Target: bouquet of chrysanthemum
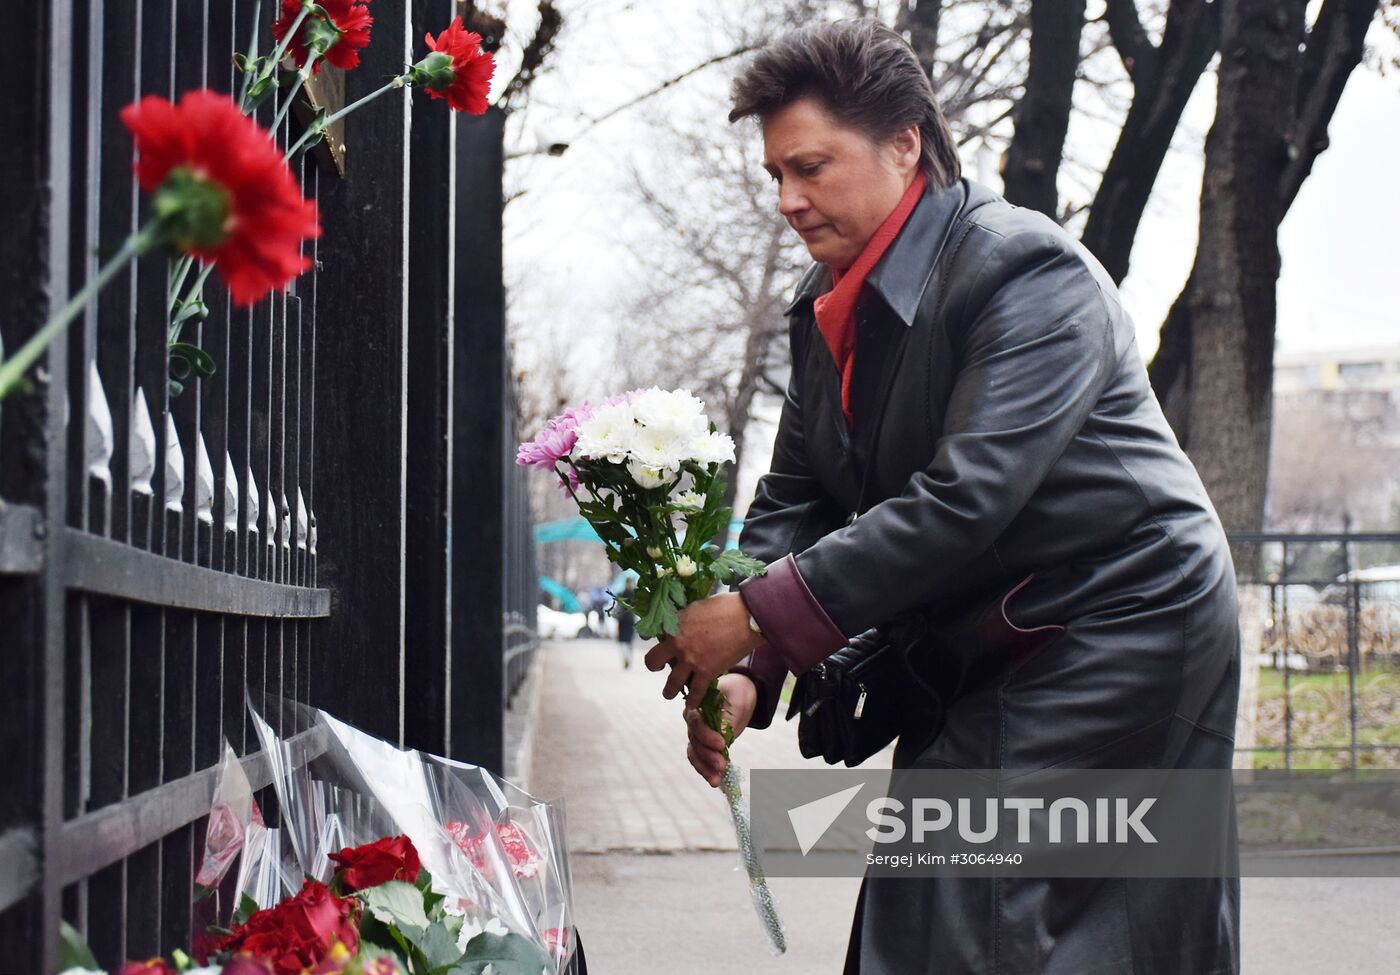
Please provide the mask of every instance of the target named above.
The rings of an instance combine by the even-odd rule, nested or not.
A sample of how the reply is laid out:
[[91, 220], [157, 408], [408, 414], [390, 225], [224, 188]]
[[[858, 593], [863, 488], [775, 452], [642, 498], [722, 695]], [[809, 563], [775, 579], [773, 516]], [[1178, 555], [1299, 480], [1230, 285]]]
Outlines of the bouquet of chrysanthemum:
[[[764, 571], [764, 564], [714, 540], [729, 525], [731, 510], [723, 504], [727, 464], [735, 460], [733, 439], [717, 431], [705, 413], [704, 404], [686, 389], [667, 391], [655, 387], [616, 395], [598, 404], [586, 402], [550, 420], [535, 440], [521, 444], [516, 463], [553, 471], [605, 545], [610, 561], [637, 574], [638, 581], [631, 600], [616, 599], [621, 608], [637, 616], [637, 633], [644, 637], [666, 637], [678, 633], [680, 609], [711, 594], [717, 585], [735, 583]], [[785, 949], [782, 927], [751, 843], [747, 805], [741, 791], [741, 771], [729, 761], [721, 785], [729, 806], [757, 909], [777, 952]], [[733, 731], [724, 718], [724, 696], [713, 679], [698, 709], [706, 723], [732, 744]]]
[[762, 571], [764, 566], [735, 549], [722, 550], [712, 539], [729, 524], [730, 510], [722, 505], [726, 479], [724, 464], [734, 461], [734, 443], [729, 436], [717, 432], [704, 413], [704, 404], [686, 390], [665, 391], [655, 387], [617, 395], [600, 404], [585, 403], [552, 419], [536, 440], [520, 445], [517, 463], [555, 471], [607, 548], [609, 559], [639, 576], [634, 598], [618, 603], [638, 617], [637, 633], [645, 638], [676, 634], [679, 609], [710, 594], [717, 583], [736, 582]]

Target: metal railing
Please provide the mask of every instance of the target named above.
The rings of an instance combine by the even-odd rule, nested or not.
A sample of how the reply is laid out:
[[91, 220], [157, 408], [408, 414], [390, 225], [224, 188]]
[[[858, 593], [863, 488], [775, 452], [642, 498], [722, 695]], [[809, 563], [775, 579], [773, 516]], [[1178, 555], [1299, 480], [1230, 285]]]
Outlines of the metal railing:
[[1254, 600], [1242, 600], [1242, 607], [1253, 606], [1259, 682], [1254, 717], [1254, 743], [1238, 750], [1252, 753], [1255, 767], [1328, 768], [1400, 767], [1400, 533], [1348, 532], [1335, 533], [1239, 533], [1231, 535], [1241, 591], [1253, 590]]
[[[529, 513], [511, 461], [515, 436], [500, 273], [502, 113], [467, 119], [406, 95], [374, 102], [348, 125], [343, 160], [307, 156], [294, 170], [319, 209], [326, 236], [307, 245], [314, 269], [249, 310], [234, 310], [214, 277], [204, 295], [213, 313], [184, 333], [216, 359], [216, 373], [168, 392], [169, 258], [151, 253], [104, 291], [34, 373], [34, 388], [0, 402], [0, 800], [0, 972], [55, 972], [59, 920], [76, 924], [105, 966], [190, 945], [192, 882], [223, 740], [232, 742], [257, 788], [269, 781], [245, 716], [244, 697], [277, 696], [321, 706], [385, 738], [501, 769], [502, 715], [533, 644], [534, 567]], [[7, 49], [0, 80], [14, 96], [0, 155], [0, 200], [9, 230], [0, 243], [0, 341], [12, 351], [94, 271], [100, 250], [130, 233], [146, 210], [131, 177], [131, 147], [116, 112], [140, 95], [235, 88], [231, 53], [247, 47], [251, 0], [57, 0], [0, 8]], [[354, 75], [323, 71], [320, 92], [354, 99], [402, 68], [402, 45], [372, 43]], [[376, 4], [376, 36], [417, 36], [455, 12], [450, 0]], [[261, 3], [263, 38], [279, 5]], [[299, 134], [295, 111], [275, 137]], [[267, 126], [278, 108], [275, 97], [257, 115]], [[263, 794], [264, 814], [276, 821], [274, 798]]]

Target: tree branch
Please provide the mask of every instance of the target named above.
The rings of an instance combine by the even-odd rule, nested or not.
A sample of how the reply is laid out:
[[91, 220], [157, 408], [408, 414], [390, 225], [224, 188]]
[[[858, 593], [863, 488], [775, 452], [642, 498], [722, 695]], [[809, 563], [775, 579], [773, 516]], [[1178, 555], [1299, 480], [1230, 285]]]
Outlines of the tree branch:
[[1289, 135], [1289, 160], [1280, 181], [1281, 214], [1286, 213], [1313, 167], [1315, 160], [1329, 145], [1327, 130], [1351, 73], [1360, 64], [1364, 54], [1364, 39], [1370, 24], [1380, 5], [1379, 0], [1326, 0], [1308, 36], [1299, 88], [1294, 128]]
[[1122, 60], [1123, 64], [1135, 86], [1139, 86], [1154, 72], [1157, 50], [1143, 28], [1135, 0], [1106, 0], [1106, 7], [1102, 16], [1108, 27], [1110, 37]]
[[638, 104], [655, 96], [708, 67], [739, 57], [756, 49], [755, 45], [744, 44], [729, 52], [715, 56], [683, 72], [668, 79], [652, 89], [627, 101], [592, 119], [577, 135], [581, 135], [614, 116]]
[[932, 79], [936, 64], [936, 57], [939, 38], [940, 17], [942, 12], [942, 0], [912, 0], [901, 5], [895, 19], [894, 30], [902, 34], [907, 34], [909, 42], [926, 74]]
[[521, 63], [515, 75], [507, 85], [497, 103], [503, 108], [508, 108], [514, 99], [524, 96], [533, 83], [538, 72], [548, 57], [563, 26], [563, 16], [551, 0], [541, 0], [538, 7], [540, 21], [533, 36], [523, 51]]
[[1030, 62], [1026, 78], [1025, 92], [1013, 115], [1015, 128], [1004, 174], [1005, 198], [1012, 203], [1037, 209], [1053, 218], [1058, 216], [1057, 177], [1073, 102], [1073, 92], [1079, 61], [1079, 46], [1084, 24], [1085, 0], [1032, 0], [1031, 11]]

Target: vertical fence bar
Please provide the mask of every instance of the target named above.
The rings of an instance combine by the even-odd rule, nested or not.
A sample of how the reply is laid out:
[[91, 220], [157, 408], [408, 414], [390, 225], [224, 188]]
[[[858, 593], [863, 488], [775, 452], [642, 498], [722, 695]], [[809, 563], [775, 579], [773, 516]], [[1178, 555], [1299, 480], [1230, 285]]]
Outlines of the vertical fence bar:
[[[317, 370], [323, 379], [316, 384], [314, 408], [318, 416], [316, 512], [319, 532], [318, 567], [326, 586], [337, 592], [336, 608], [321, 639], [336, 652], [312, 656], [314, 701], [336, 708], [337, 714], [373, 733], [396, 741], [402, 736], [404, 640], [404, 497], [407, 472], [405, 417], [409, 152], [409, 94], [406, 90], [381, 97], [346, 119], [347, 179], [323, 187], [319, 195], [323, 223], [336, 229], [317, 244], [320, 263], [335, 270], [337, 286], [318, 289]], [[361, 67], [345, 76], [347, 105], [381, 85], [383, 76], [398, 74], [411, 59], [412, 26], [407, 3], [375, 8], [375, 42], [361, 53]], [[337, 679], [344, 672], [377, 675], [377, 681]], [[373, 171], [373, 178], [359, 178], [356, 173]], [[386, 684], [400, 691], [386, 695]]]
[[456, 515], [451, 567], [452, 599], [451, 659], [454, 672], [472, 674], [472, 680], [454, 680], [449, 755], [496, 770], [503, 768], [503, 736], [505, 579], [502, 571], [507, 536], [498, 514], [504, 509], [503, 428], [500, 418], [507, 382], [501, 242], [502, 211], [503, 113], [493, 108], [484, 115], [457, 120], [457, 202], [454, 328], [456, 333], [453, 403], [452, 510]]
[[1349, 515], [1344, 515], [1343, 535], [1341, 540], [1343, 571], [1346, 601], [1347, 664], [1348, 683], [1349, 725], [1349, 745], [1350, 767], [1354, 772], [1358, 767], [1357, 728], [1357, 678], [1359, 663], [1359, 580], [1353, 577], [1353, 562], [1350, 543], [1351, 519]]

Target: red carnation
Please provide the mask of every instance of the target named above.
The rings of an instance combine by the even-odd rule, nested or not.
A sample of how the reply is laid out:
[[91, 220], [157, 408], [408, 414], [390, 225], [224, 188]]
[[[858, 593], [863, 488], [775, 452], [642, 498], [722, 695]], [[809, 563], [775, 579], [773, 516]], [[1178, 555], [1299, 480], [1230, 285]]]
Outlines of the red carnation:
[[321, 234], [315, 202], [305, 200], [282, 155], [264, 130], [241, 113], [230, 97], [207, 90], [186, 93], [177, 105], [153, 95], [122, 109], [121, 120], [133, 134], [137, 158], [134, 171], [142, 188], [152, 193], [162, 241], [217, 265], [235, 304], [246, 307], [307, 269], [312, 261], [301, 254], [301, 241]]
[[[370, 28], [374, 22], [366, 6], [370, 0], [318, 0], [318, 6], [324, 14], [314, 11], [308, 14], [286, 49], [299, 67], [305, 67], [312, 50], [318, 50], [324, 55], [313, 63], [313, 74], [319, 72], [323, 60], [342, 70], [351, 70], [359, 65], [359, 50], [367, 46], [370, 40]], [[302, 10], [302, 0], [282, 0], [282, 14], [273, 27], [274, 38], [280, 43]]]
[[342, 889], [348, 892], [360, 891], [394, 880], [416, 883], [421, 866], [420, 860], [415, 848], [407, 836], [400, 835], [331, 854], [330, 858], [337, 866]]
[[334, 896], [325, 884], [308, 881], [297, 895], [269, 909], [259, 911], [210, 946], [211, 953], [247, 954], [270, 964], [275, 975], [297, 975], [316, 966], [328, 956], [336, 944], [341, 944], [352, 958], [358, 949], [358, 913], [356, 900]]
[[[529, 878], [538, 873], [544, 862], [542, 857], [532, 848], [524, 831], [515, 823], [502, 823], [495, 826], [495, 832], [516, 877]], [[474, 835], [470, 826], [462, 821], [453, 821], [446, 824], [444, 828], [462, 851], [467, 855], [478, 870], [488, 871], [489, 857], [486, 847], [489, 842], [489, 834], [485, 833]]]
[[434, 98], [446, 98], [453, 110], [479, 115], [488, 109], [487, 97], [495, 64], [492, 55], [483, 50], [481, 35], [464, 30], [462, 18], [458, 15], [435, 40], [430, 33], [424, 37], [432, 53], [413, 68], [414, 83], [419, 84]]

